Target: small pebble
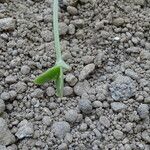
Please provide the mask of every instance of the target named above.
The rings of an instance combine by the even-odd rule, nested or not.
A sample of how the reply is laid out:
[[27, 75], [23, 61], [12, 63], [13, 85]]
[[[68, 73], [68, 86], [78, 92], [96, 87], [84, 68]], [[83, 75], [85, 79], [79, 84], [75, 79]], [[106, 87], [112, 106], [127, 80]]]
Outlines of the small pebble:
[[141, 119], [144, 119], [148, 117], [149, 115], [149, 106], [146, 104], [140, 104], [137, 110], [138, 113]]
[[48, 87], [46, 90], [46, 92], [47, 96], [51, 97], [52, 96], [55, 94], [55, 89], [52, 87]]
[[30, 73], [30, 69], [31, 70], [29, 66], [25, 65], [21, 67], [21, 73], [25, 75]]
[[113, 133], [114, 137], [118, 140], [121, 140], [123, 137], [123, 132], [119, 130], [114, 130]]
[[80, 99], [78, 103], [79, 109], [85, 114], [90, 114], [92, 111], [92, 104], [90, 100], [86, 99]]
[[10, 94], [8, 92], [5, 92], [1, 93], [1, 99], [5, 101], [9, 100], [10, 98]]
[[4, 112], [5, 108], [5, 104], [3, 100], [1, 98], [0, 101], [0, 115]]
[[64, 121], [59, 121], [61, 122], [55, 122], [52, 126], [52, 131], [54, 132], [55, 136], [61, 139], [65, 137], [67, 133], [71, 132], [70, 131], [70, 127], [69, 123]]
[[102, 125], [107, 128], [111, 127], [110, 126], [110, 122], [109, 119], [105, 116], [101, 116], [99, 120]]
[[127, 107], [124, 103], [118, 102], [113, 102], [112, 104], [111, 102], [111, 107], [115, 112], [119, 112], [127, 108]]
[[85, 66], [80, 73], [79, 78], [80, 81], [86, 79], [89, 75], [90, 74], [95, 70], [95, 64], [89, 64]]
[[66, 122], [67, 121], [71, 123], [74, 123], [76, 120], [78, 116], [78, 114], [76, 110], [71, 109], [69, 110], [65, 113]]

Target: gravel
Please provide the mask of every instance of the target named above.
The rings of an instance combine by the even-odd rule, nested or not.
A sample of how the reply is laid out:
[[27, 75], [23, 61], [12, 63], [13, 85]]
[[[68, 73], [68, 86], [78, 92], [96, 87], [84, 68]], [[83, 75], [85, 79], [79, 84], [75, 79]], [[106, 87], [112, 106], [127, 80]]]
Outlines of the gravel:
[[31, 96], [37, 98], [42, 98], [43, 96], [43, 90], [39, 89], [41, 88], [36, 88], [38, 89], [35, 89], [33, 93], [31, 93]]
[[74, 93], [79, 96], [80, 96], [84, 95], [82, 94], [85, 93], [89, 92], [90, 88], [90, 86], [88, 82], [88, 81], [85, 80], [84, 82], [78, 82], [74, 87]]
[[76, 120], [78, 116], [78, 114], [76, 110], [73, 110], [72, 109], [68, 110], [65, 114], [65, 117], [66, 121], [71, 122], [69, 123], [74, 123]]
[[9, 84], [14, 83], [17, 81], [17, 77], [15, 76], [10, 75], [5, 78], [5, 82]]
[[64, 96], [69, 96], [73, 94], [73, 89], [69, 86], [65, 86], [64, 89]]
[[5, 92], [1, 93], [1, 99], [5, 101], [9, 100], [10, 98], [10, 94], [8, 92]]
[[52, 122], [51, 117], [49, 116], [44, 116], [42, 120], [42, 123], [47, 126], [50, 126]]
[[111, 127], [110, 126], [110, 122], [109, 119], [105, 116], [101, 116], [99, 120], [102, 125], [107, 128]]
[[79, 78], [80, 81], [86, 79], [95, 69], [95, 64], [89, 64], [85, 66], [80, 73]]
[[68, 148], [67, 144], [65, 143], [63, 143], [58, 146], [58, 150], [67, 150]]
[[111, 92], [111, 95], [114, 100], [119, 101], [127, 100], [131, 97], [135, 95], [136, 90], [136, 86], [134, 82], [130, 77], [124, 76], [118, 76], [115, 80], [115, 81], [111, 83], [109, 88]]
[[114, 130], [113, 133], [114, 138], [118, 139], [116, 140], [121, 140], [123, 137], [123, 132], [119, 130]]
[[86, 99], [80, 99], [78, 103], [78, 106], [81, 111], [85, 114], [90, 114], [92, 111], [92, 104], [90, 100]]
[[52, 126], [52, 131], [54, 132], [55, 136], [61, 139], [65, 137], [67, 133], [71, 132], [70, 131], [70, 126], [68, 122], [64, 121], [59, 121], [61, 122], [55, 122]]
[[15, 29], [15, 20], [14, 19], [9, 17], [10, 18], [1, 18], [0, 21], [0, 31], [13, 30]]
[[76, 15], [78, 12], [78, 11], [75, 7], [71, 6], [68, 6], [67, 9], [68, 13], [72, 15]]
[[144, 119], [148, 117], [149, 115], [149, 106], [146, 104], [140, 104], [138, 108], [137, 107], [137, 111], [141, 119]]
[[119, 112], [126, 109], [127, 107], [124, 103], [118, 102], [113, 102], [112, 104], [111, 102], [111, 107], [113, 111], [118, 112]]
[[52, 96], [55, 94], [55, 89], [52, 87], [48, 87], [46, 90], [46, 92], [47, 96], [51, 97]]
[[0, 118], [0, 145], [5, 145], [3, 146], [7, 145], [6, 146], [11, 144], [15, 142], [16, 140], [14, 136], [10, 131], [8, 128], [6, 121], [2, 118]]
[[24, 75], [29, 74], [31, 69], [29, 66], [25, 65], [21, 67], [21, 73]]
[[144, 131], [142, 133], [142, 139], [148, 143], [150, 144], [150, 132]]
[[7, 150], [6, 146], [2, 145], [0, 145], [0, 150]]
[[0, 115], [4, 112], [5, 108], [5, 104], [3, 100], [1, 98], [0, 101]]
[[16, 92], [18, 93], [22, 93], [26, 91], [27, 90], [27, 86], [26, 83], [25, 83], [21, 81], [19, 81], [16, 85]]
[[78, 81], [76, 77], [72, 74], [67, 74], [65, 78], [66, 82], [69, 82], [67, 83], [71, 86], [74, 86], [77, 82]]
[[47, 0], [43, 1], [37, 0], [20, 1], [18, 0], [12, 1], [0, 0], [0, 94], [0, 145], [5, 146], [1, 149], [14, 150], [26, 150], [31, 149], [36, 150], [41, 149], [45, 150], [49, 149], [88, 150], [103, 150], [107, 149], [116, 150], [149, 150], [149, 119], [149, 104], [150, 86], [149, 82], [150, 66], [150, 36], [149, 29], [150, 25], [149, 18], [149, 10], [150, 4], [149, 0], [104, 1], [76, 0], [59, 0], [59, 29], [61, 34], [60, 38], [62, 54], [66, 63], [70, 65], [71, 69], [64, 72], [64, 98], [58, 98], [55, 93], [55, 88], [53, 82], [46, 83], [43, 85], [35, 85], [33, 82], [36, 76], [55, 64], [55, 60], [53, 28], [52, 0]]
[[28, 120], [25, 120], [21, 121], [18, 125], [18, 130], [15, 135], [17, 135], [15, 136], [19, 139], [22, 139], [28, 137], [32, 137], [33, 135], [34, 129], [33, 128], [33, 124], [27, 121]]
[[124, 25], [125, 22], [123, 18], [115, 18], [113, 21], [113, 25], [114, 25], [118, 27]]

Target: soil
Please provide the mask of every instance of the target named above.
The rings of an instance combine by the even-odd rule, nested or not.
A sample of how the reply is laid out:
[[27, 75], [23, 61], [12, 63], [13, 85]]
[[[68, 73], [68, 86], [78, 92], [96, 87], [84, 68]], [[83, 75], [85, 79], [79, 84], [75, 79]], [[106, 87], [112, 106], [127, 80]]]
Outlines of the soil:
[[150, 48], [150, 0], [60, 0], [59, 20], [60, 26], [60, 33], [62, 52], [64, 60], [70, 65], [72, 69], [65, 73], [65, 85], [63, 98], [58, 98], [55, 94], [55, 88], [53, 83], [47, 83], [42, 86], [35, 85], [33, 81], [38, 75], [54, 65], [55, 58], [52, 23], [52, 0], [0, 0], [0, 102], [0, 150], [102, 150], [150, 150]]

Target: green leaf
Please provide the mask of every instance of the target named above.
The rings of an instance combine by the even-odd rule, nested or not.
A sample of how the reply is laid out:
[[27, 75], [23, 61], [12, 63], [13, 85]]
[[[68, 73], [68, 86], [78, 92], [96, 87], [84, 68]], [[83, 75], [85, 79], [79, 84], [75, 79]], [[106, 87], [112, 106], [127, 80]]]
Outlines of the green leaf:
[[56, 86], [57, 96], [62, 97], [63, 97], [63, 92], [64, 84], [64, 80], [63, 69], [64, 68], [60, 67], [60, 73], [57, 79], [56, 80]]
[[45, 72], [38, 76], [34, 81], [35, 84], [41, 85], [47, 82], [52, 80], [53, 81], [57, 79], [60, 75], [59, 76], [60, 72], [60, 67], [59, 66], [55, 66], [49, 69]]

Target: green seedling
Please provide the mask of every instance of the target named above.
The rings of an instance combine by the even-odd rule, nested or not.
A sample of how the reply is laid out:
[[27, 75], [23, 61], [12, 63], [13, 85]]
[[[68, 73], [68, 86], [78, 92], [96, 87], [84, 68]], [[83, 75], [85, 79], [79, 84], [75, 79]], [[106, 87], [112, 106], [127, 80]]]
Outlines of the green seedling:
[[61, 54], [61, 49], [59, 36], [59, 32], [58, 17], [58, 0], [54, 0], [53, 3], [53, 26], [54, 38], [54, 42], [56, 54], [56, 61], [55, 65], [51, 68], [49, 69], [45, 72], [38, 76], [34, 81], [35, 84], [41, 85], [49, 81], [53, 81], [57, 84], [56, 85], [57, 96], [62, 97], [63, 97], [64, 78], [64, 71], [68, 69], [69, 69], [69, 67], [64, 61]]

